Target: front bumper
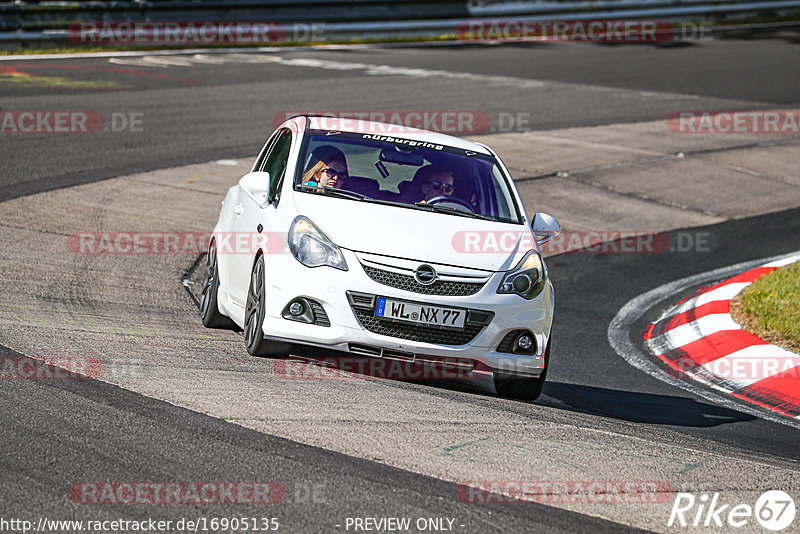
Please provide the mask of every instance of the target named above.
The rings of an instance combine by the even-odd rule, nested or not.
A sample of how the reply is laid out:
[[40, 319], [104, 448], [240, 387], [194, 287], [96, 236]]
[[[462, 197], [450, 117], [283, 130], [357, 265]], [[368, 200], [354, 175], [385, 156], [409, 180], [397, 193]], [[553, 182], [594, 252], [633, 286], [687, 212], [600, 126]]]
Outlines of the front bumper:
[[[470, 296], [433, 296], [399, 289], [378, 283], [367, 275], [353, 252], [342, 250], [350, 270], [343, 271], [328, 267], [308, 268], [296, 261], [292, 254], [277, 254], [266, 258], [266, 311], [263, 329], [265, 337], [311, 346], [358, 354], [386, 355], [399, 354], [424, 357], [471, 359], [479, 367], [533, 377], [538, 376], [545, 367], [545, 350], [549, 339], [554, 305], [553, 287], [549, 282], [538, 297], [529, 301], [518, 296], [497, 294], [496, 290], [504, 273], [494, 274], [481, 290]], [[445, 343], [400, 338], [365, 329], [365, 308], [357, 309], [348, 297], [348, 291], [428, 304], [484, 311], [494, 313], [486, 326], [472, 327], [476, 332], [468, 342], [461, 343], [464, 337], [444, 336]], [[282, 313], [289, 302], [299, 297], [312, 299], [322, 304], [331, 326], [321, 326], [284, 319]], [[509, 331], [528, 329], [536, 339], [536, 351], [529, 355], [519, 355], [496, 351], [498, 346]], [[428, 335], [421, 338], [434, 339], [440, 336]], [[427, 329], [431, 327], [418, 326], [411, 329]]]

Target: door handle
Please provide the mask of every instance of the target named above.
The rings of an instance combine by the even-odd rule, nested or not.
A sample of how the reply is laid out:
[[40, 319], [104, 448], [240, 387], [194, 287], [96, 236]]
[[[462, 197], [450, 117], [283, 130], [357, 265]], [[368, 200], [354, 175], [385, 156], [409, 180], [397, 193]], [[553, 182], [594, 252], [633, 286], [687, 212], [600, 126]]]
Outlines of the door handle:
[[243, 208], [241, 204], [234, 206], [234, 213], [238, 216], [242, 214], [243, 212]]

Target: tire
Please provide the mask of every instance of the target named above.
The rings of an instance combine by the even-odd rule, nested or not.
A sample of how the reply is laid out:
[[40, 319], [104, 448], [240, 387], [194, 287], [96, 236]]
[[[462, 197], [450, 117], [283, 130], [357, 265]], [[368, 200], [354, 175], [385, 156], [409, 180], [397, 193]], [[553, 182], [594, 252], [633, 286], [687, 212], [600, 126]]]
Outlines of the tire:
[[532, 401], [538, 399], [542, 392], [546, 377], [550, 364], [550, 351], [551, 343], [549, 340], [545, 353], [545, 367], [540, 376], [535, 378], [525, 377], [509, 373], [505, 373], [498, 371], [494, 371], [494, 383], [496, 391], [499, 396], [517, 399], [517, 400]]
[[289, 344], [268, 340], [264, 338], [262, 327], [264, 321], [266, 304], [265, 291], [265, 269], [263, 256], [259, 256], [255, 263], [251, 276], [246, 303], [244, 326], [244, 338], [245, 346], [249, 354], [256, 356], [277, 357], [287, 356], [291, 348]]
[[216, 246], [215, 242], [212, 240], [209, 246], [206, 261], [206, 270], [200, 302], [200, 315], [203, 325], [209, 328], [232, 329], [238, 328], [230, 318], [224, 315], [219, 311], [218, 302], [219, 281], [218, 270]]

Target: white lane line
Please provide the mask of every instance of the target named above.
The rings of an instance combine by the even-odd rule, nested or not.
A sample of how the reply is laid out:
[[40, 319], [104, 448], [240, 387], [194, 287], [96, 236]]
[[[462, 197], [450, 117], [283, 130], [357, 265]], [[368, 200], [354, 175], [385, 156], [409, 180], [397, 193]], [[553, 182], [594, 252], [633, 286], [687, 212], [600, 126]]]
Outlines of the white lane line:
[[110, 58], [108, 63], [145, 67], [168, 67], [172, 66], [185, 67], [191, 67], [197, 64], [211, 64], [220, 65], [228, 63], [282, 63], [282, 58], [272, 55], [228, 54], [213, 55], [203, 54], [196, 54], [191, 56], [153, 56], [131, 57]]
[[209, 64], [226, 64], [228, 60], [225, 56], [219, 55], [199, 54], [195, 54], [190, 57], [194, 63]]
[[280, 64], [290, 66], [300, 66], [342, 71], [351, 70], [363, 70], [365, 74], [377, 76], [385, 75], [392, 76], [404, 76], [418, 78], [439, 78], [474, 81], [478, 83], [525, 89], [555, 89], [562, 90], [570, 88], [578, 90], [598, 92], [642, 100], [665, 99], [697, 99], [698, 95], [632, 90], [585, 84], [546, 81], [537, 79], [510, 76], [488, 75], [457, 71], [403, 67], [316, 59], [298, 58], [294, 59], [281, 59]]
[[109, 59], [109, 63], [115, 64], [165, 68], [174, 66], [185, 67], [190, 67], [194, 65], [192, 58], [180, 56], [167, 57], [159, 56], [146, 56], [137, 58], [113, 58]]
[[727, 312], [719, 314], [711, 314], [681, 325], [662, 334], [651, 339], [651, 343], [658, 350], [657, 354], [663, 354], [668, 351], [677, 349], [702, 338], [722, 331], [731, 330], [740, 330], [741, 326], [736, 323]]
[[[270, 63], [281, 62], [282, 58], [275, 55], [247, 54], [243, 53], [230, 53], [217, 56], [221, 61], [221, 63], [231, 62], [242, 63]], [[202, 56], [205, 62], [210, 58], [205, 54], [199, 54], [192, 57]]]
[[680, 292], [705, 283], [730, 277], [747, 270], [764, 265], [765, 262], [775, 261], [790, 257], [797, 256], [797, 252], [745, 262], [688, 277], [668, 283], [635, 297], [625, 304], [610, 323], [607, 332], [608, 341], [614, 350], [630, 365], [666, 383], [684, 390], [721, 406], [767, 420], [800, 429], [800, 417], [792, 418], [775, 415], [743, 401], [737, 401], [728, 395], [728, 391], [711, 384], [707, 384], [712, 390], [707, 389], [689, 381], [676, 378], [657, 365], [642, 349], [641, 332], [631, 332], [634, 325], [649, 310]]
[[275, 63], [279, 65], [341, 71], [360, 71], [369, 76], [403, 76], [413, 78], [438, 78], [468, 81], [490, 86], [511, 87], [521, 89], [544, 89], [562, 91], [570, 89], [578, 91], [590, 91], [634, 100], [697, 99], [698, 95], [633, 90], [607, 87], [603, 86], [550, 81], [520, 77], [480, 74], [458, 71], [404, 67], [398, 67], [389, 65], [339, 61], [309, 58], [284, 58], [274, 55], [254, 55], [241, 53], [220, 55], [213, 58], [203, 54], [177, 57], [149, 56], [109, 59], [110, 63], [150, 67], [168, 67], [172, 66], [189, 67], [197, 63]]
[[485, 84], [508, 86], [526, 89], [544, 87], [549, 83], [538, 80], [507, 76], [482, 75], [473, 73], [415, 68], [400, 67], [352, 62], [345, 62], [315, 59], [297, 58], [299, 59], [283, 59], [280, 65], [307, 67], [341, 71], [362, 70], [366, 75], [377, 76], [403, 76], [417, 78], [440, 78], [475, 81]]
[[[293, 51], [358, 50], [433, 47], [464, 46], [464, 41], [423, 41], [421, 42], [396, 43], [344, 44], [314, 45], [251, 47], [244, 49], [240, 47], [211, 49], [207, 48], [123, 51], [74, 53], [34, 54], [20, 54], [0, 56], [0, 61], [37, 60], [45, 60], [64, 59], [71, 60], [87, 58], [138, 57], [149, 55], [169, 55], [173, 56], [199, 54], [225, 54], [234, 53], [238, 55], [255, 55], [267, 53], [284, 53]], [[470, 45], [496, 46], [491, 42], [478, 42]]]

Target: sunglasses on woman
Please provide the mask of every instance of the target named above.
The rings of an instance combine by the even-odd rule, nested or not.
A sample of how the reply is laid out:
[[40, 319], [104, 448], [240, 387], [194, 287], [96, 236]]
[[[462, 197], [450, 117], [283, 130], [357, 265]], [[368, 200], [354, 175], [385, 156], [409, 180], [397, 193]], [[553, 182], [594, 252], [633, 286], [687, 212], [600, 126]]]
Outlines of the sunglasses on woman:
[[444, 183], [437, 181], [432, 181], [427, 184], [433, 189], [437, 191], [442, 191], [447, 194], [453, 193], [454, 189], [454, 185], [449, 183]]
[[341, 171], [337, 171], [329, 167], [322, 170], [322, 172], [326, 173], [330, 178], [334, 178], [338, 180], [346, 180], [348, 176], [347, 174]]

